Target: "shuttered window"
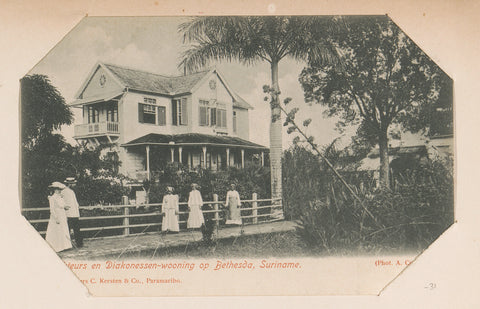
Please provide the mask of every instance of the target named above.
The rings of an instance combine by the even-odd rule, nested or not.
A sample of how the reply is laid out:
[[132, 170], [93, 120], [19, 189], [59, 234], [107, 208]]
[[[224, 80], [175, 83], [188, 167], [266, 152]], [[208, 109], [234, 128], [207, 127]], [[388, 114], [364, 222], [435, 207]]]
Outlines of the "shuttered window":
[[211, 108], [210, 111], [210, 125], [212, 126], [216, 126], [217, 122], [217, 109], [215, 108]]
[[139, 103], [138, 106], [138, 113], [139, 123], [144, 123], [155, 124], [156, 122], [156, 108], [155, 106]]
[[187, 105], [187, 100], [186, 98], [182, 98], [181, 101], [181, 113], [180, 120], [179, 122], [183, 125], [187, 125], [188, 123], [188, 115], [187, 110], [188, 112]]
[[226, 128], [227, 126], [226, 114], [226, 110], [222, 109], [217, 109], [217, 127]]
[[188, 117], [187, 98], [182, 98], [180, 99], [176, 99], [172, 100], [172, 124], [175, 125], [187, 125], [188, 123]]
[[163, 106], [159, 106], [158, 109], [158, 118], [157, 125], [162, 126], [166, 125], [166, 108]]
[[199, 125], [202, 126], [208, 126], [208, 115], [209, 111], [208, 104], [209, 102], [204, 100], [200, 100], [199, 103]]
[[233, 132], [237, 132], [237, 115], [235, 111], [233, 111]]

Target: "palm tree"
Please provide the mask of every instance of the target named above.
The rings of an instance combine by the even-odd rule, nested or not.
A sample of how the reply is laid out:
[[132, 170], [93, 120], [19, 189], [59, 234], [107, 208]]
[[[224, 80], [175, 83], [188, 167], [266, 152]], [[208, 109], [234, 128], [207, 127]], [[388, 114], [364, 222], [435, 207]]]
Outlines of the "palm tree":
[[339, 27], [338, 18], [333, 17], [267, 16], [229, 17], [198, 17], [180, 25], [179, 30], [183, 35], [184, 43], [190, 43], [189, 48], [183, 53], [183, 59], [178, 66], [190, 71], [194, 71], [206, 66], [211, 61], [236, 61], [248, 65], [252, 65], [260, 61], [267, 61], [271, 67], [271, 86], [276, 94], [271, 105], [270, 140], [270, 160], [272, 199], [282, 199], [282, 176], [281, 169], [282, 147], [282, 126], [280, 118], [279, 98], [280, 90], [278, 79], [278, 65], [283, 58], [288, 57], [301, 61], [335, 63], [338, 57], [335, 48], [324, 35]]

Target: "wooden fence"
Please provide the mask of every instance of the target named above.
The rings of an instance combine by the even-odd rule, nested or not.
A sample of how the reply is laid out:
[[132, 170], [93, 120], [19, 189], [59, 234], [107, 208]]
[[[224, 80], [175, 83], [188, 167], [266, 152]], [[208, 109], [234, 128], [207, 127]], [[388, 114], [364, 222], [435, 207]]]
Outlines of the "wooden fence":
[[[161, 215], [161, 203], [151, 203], [153, 204], [113, 205], [80, 206], [80, 214], [81, 230], [86, 238], [100, 238], [114, 236], [125, 236], [129, 235], [160, 231], [162, 218]], [[282, 208], [282, 204], [280, 199], [258, 199], [256, 193], [253, 193], [251, 200], [242, 200], [241, 217], [244, 225], [278, 221], [273, 210]], [[26, 208], [22, 209], [23, 214], [27, 219], [37, 230], [41, 235], [45, 235], [50, 213], [48, 206], [47, 208]], [[224, 202], [218, 200], [218, 195], [214, 194], [213, 201], [208, 201], [204, 202], [204, 208], [211, 208], [208, 210], [202, 210], [205, 218], [209, 217], [219, 226], [225, 218]], [[179, 222], [181, 230], [186, 229], [186, 224], [188, 216], [188, 207], [186, 201], [179, 204]], [[210, 207], [205, 207], [205, 205], [210, 205]]]

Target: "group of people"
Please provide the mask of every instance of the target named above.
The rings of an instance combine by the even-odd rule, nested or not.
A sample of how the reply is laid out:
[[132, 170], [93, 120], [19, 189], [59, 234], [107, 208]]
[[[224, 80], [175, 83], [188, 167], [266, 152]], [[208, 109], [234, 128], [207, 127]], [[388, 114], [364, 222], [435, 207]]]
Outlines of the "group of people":
[[[58, 252], [72, 248], [72, 243], [70, 230], [72, 229], [76, 247], [79, 248], [83, 246], [83, 238], [80, 231], [79, 218], [80, 217], [79, 208], [75, 193], [72, 189], [76, 185], [76, 180], [72, 177], [68, 177], [63, 183], [59, 182], [54, 182], [48, 187], [52, 190], [52, 194], [48, 196], [50, 211], [50, 217], [47, 228], [46, 235], [46, 240], [55, 251]], [[162, 232], [179, 232], [179, 199], [178, 195], [174, 194], [174, 188], [170, 186], [167, 189], [167, 194], [163, 197], [162, 208]], [[189, 195], [188, 202], [189, 216], [187, 222], [187, 229], [197, 229], [205, 226], [205, 219], [202, 211], [203, 203], [199, 185], [192, 183], [192, 189]], [[239, 194], [236, 190], [235, 184], [231, 184], [231, 189], [227, 192], [225, 206], [227, 211], [226, 220], [226, 224], [241, 225], [242, 221], [240, 211], [241, 203]]]
[[[163, 217], [162, 222], [162, 232], [179, 232], [179, 200], [178, 195], [174, 194], [174, 188], [170, 186], [167, 189], [167, 194], [163, 197], [162, 208], [162, 213]], [[199, 191], [200, 187], [196, 184], [192, 184], [192, 189], [189, 194], [188, 203], [189, 216], [187, 222], [187, 229], [197, 229], [202, 227], [205, 223], [205, 221], [202, 210], [203, 202], [202, 197]], [[232, 184], [231, 189], [227, 192], [225, 205], [227, 209], [227, 217], [226, 224], [242, 225], [240, 210], [241, 204], [239, 195], [234, 184]]]
[[76, 247], [83, 247], [83, 238], [80, 232], [79, 217], [79, 205], [77, 201], [75, 193], [72, 189], [76, 183], [76, 179], [69, 177], [65, 179], [64, 184], [60, 182], [54, 182], [48, 187], [52, 190], [52, 194], [48, 196], [50, 211], [50, 216], [46, 233], [46, 240], [55, 251], [57, 252], [72, 248], [72, 243], [70, 233], [70, 229], [72, 229]]

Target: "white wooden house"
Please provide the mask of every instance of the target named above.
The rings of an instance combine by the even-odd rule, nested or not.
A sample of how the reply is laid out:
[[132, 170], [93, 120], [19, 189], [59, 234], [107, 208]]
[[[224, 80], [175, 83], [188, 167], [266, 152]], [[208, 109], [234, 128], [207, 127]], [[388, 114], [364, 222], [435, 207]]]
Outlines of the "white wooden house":
[[244, 167], [247, 161], [254, 161], [263, 165], [268, 148], [249, 141], [249, 111], [253, 108], [233, 91], [223, 76], [215, 69], [182, 76], [167, 76], [105, 63], [97, 63], [89, 74], [70, 105], [83, 110], [83, 119], [81, 124], [75, 125], [74, 137], [78, 142], [93, 147], [103, 144], [112, 144], [121, 162], [120, 172], [134, 179], [140, 180], [150, 177], [151, 167], [149, 162], [160, 160], [185, 164], [190, 167], [201, 167], [215, 170], [225, 168], [229, 166]]

